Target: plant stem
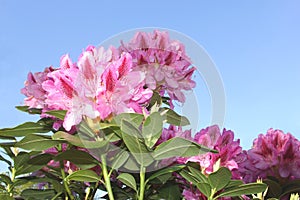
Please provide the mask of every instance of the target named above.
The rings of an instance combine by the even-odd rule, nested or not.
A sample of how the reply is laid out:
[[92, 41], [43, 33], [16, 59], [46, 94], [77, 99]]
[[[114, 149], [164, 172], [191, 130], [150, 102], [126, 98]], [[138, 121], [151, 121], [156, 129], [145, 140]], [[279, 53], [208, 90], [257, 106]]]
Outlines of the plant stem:
[[60, 168], [63, 181], [63, 184], [67, 193], [67, 196], [69, 196], [71, 200], [74, 200], [74, 198], [68, 185], [68, 183], [66, 179], [66, 174], [65, 174], [63, 161], [60, 161]]
[[108, 193], [109, 198], [110, 200], [114, 200], [114, 198], [111, 186], [110, 179], [110, 175], [109, 177], [106, 163], [106, 154], [102, 154], [101, 156], [102, 168], [103, 175], [106, 189]]
[[143, 200], [144, 199], [145, 185], [145, 167], [141, 166], [140, 173], [140, 187], [139, 200]]

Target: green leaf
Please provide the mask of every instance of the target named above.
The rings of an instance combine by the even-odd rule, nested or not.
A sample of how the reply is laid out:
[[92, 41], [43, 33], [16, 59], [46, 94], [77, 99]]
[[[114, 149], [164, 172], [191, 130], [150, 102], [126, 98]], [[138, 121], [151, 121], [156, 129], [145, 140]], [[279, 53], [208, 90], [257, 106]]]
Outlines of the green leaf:
[[281, 193], [280, 198], [287, 194], [296, 193], [300, 193], [300, 180], [298, 179], [294, 179], [296, 180], [291, 180], [287, 182], [287, 183], [283, 185], [282, 191], [282, 195]]
[[232, 187], [225, 190], [220, 194], [213, 199], [217, 199], [221, 197], [232, 197], [244, 195], [255, 194], [260, 193], [265, 191], [267, 187], [267, 185], [262, 183], [248, 183], [250, 184], [246, 184], [240, 185], [236, 187]]
[[118, 115], [113, 118], [112, 122], [120, 126], [121, 126], [122, 120], [130, 121], [133, 126], [137, 128], [138, 127], [140, 126], [144, 118], [145, 117], [141, 114], [133, 113], [122, 113]]
[[64, 120], [65, 116], [67, 112], [66, 110], [53, 110], [51, 111], [47, 111], [46, 114], [48, 114], [62, 120]]
[[97, 182], [101, 180], [101, 179], [94, 171], [90, 170], [79, 170], [77, 171], [76, 171], [66, 177], [67, 180], [81, 181], [86, 182]]
[[98, 164], [98, 163], [97, 159], [96, 159], [88, 153], [83, 151], [72, 149], [71, 150], [67, 150], [58, 154], [58, 155], [54, 157], [55, 162], [56, 161], [60, 161], [67, 160], [73, 163], [82, 168], [89, 168], [93, 167]]
[[211, 186], [207, 183], [205, 183], [201, 182], [203, 183], [199, 183], [198, 182], [197, 187], [200, 191], [202, 193], [207, 197], [210, 197], [211, 195], [212, 190]]
[[183, 199], [181, 197], [181, 193], [178, 185], [176, 184], [169, 184], [161, 188], [159, 188], [159, 189], [157, 197], [155, 197], [155, 199], [166, 200], [179, 200]]
[[27, 122], [13, 128], [8, 128], [0, 129], [0, 136], [9, 137], [20, 137], [25, 136], [32, 133], [46, 133], [50, 131], [52, 129], [42, 124], [33, 122]]
[[157, 147], [152, 154], [155, 160], [161, 160], [177, 156], [186, 157], [193, 156], [206, 153], [208, 152], [212, 152], [214, 150], [209, 149], [191, 141], [179, 137], [175, 137], [170, 139], [165, 142], [164, 142], [157, 146]]
[[123, 173], [121, 174], [116, 178], [126, 185], [131, 188], [135, 190], [136, 191], [137, 191], [136, 184], [136, 182], [134, 178], [131, 174], [127, 173]]
[[114, 159], [113, 159], [111, 167], [113, 169], [118, 169], [123, 166], [126, 161], [127, 161], [129, 157], [129, 153], [125, 150], [122, 150], [122, 151], [118, 153]]
[[15, 166], [14, 167], [16, 171], [16, 175], [26, 174], [32, 172], [36, 171], [42, 168], [45, 165], [34, 165], [28, 164], [29, 159], [30, 161], [31, 154], [26, 152], [21, 152], [14, 158], [14, 162]]
[[199, 183], [208, 183], [208, 178], [200, 171], [194, 168], [189, 166], [188, 168], [192, 175], [197, 179]]
[[75, 146], [80, 147], [86, 148], [89, 149], [94, 149], [105, 147], [107, 144], [108, 146], [108, 141], [90, 141], [82, 139], [77, 135], [76, 136], [62, 131], [57, 131], [52, 137], [52, 138], [57, 140], [62, 139], [66, 141]]
[[282, 188], [279, 183], [273, 180], [269, 179], [266, 179], [262, 181], [268, 185], [268, 196], [274, 197], [278, 198], [281, 194], [282, 192]]
[[153, 105], [158, 104], [156, 105], [161, 105], [162, 103], [162, 98], [159, 94], [158, 92], [154, 91], [153, 92], [153, 93], [149, 103], [148, 108], [151, 108]]
[[232, 176], [230, 170], [224, 167], [220, 167], [216, 172], [211, 173], [208, 177], [208, 181], [213, 190], [214, 188], [216, 192], [222, 189], [228, 184], [231, 179]]
[[138, 163], [143, 166], [147, 166], [151, 164], [153, 161], [153, 159], [145, 144], [140, 140], [141, 135], [139, 130], [134, 126], [134, 124], [124, 119], [123, 118], [121, 125], [122, 137], [124, 141], [124, 142], [131, 153], [135, 158]]
[[184, 168], [186, 166], [184, 165], [173, 165], [175, 166], [171, 166], [166, 168], [161, 169], [157, 172], [151, 175], [147, 180], [148, 181], [149, 181], [163, 175], [175, 172], [176, 171], [178, 171]]
[[47, 165], [47, 163], [48, 163], [52, 160], [54, 156], [52, 154], [42, 153], [44, 154], [40, 154], [31, 158], [28, 162], [29, 164], [34, 165]]
[[0, 174], [0, 178], [1, 182], [3, 182], [7, 185], [12, 184], [11, 178], [8, 176], [4, 174]]
[[56, 193], [55, 194], [55, 190], [51, 189], [40, 190], [36, 189], [26, 189], [21, 192], [21, 197], [22, 197], [26, 199], [34, 200], [47, 199], [52, 199], [52, 197], [54, 197]]
[[30, 135], [27, 135], [20, 141], [15, 144], [16, 147], [22, 148], [27, 150], [36, 151], [42, 151], [50, 148], [63, 142], [59, 140], [52, 140], [50, 136], [38, 135], [32, 134], [28, 134]]
[[29, 108], [29, 106], [15, 106], [15, 108], [23, 112], [26, 112], [30, 114], [40, 114], [42, 113], [42, 109], [34, 108]]
[[197, 186], [198, 182], [198, 181], [191, 173], [186, 171], [187, 170], [183, 170], [178, 173], [184, 178], [184, 179], [193, 184], [196, 186]]
[[0, 135], [0, 140], [14, 140], [15, 142], [16, 138], [11, 136], [6, 136]]
[[168, 108], [161, 108], [162, 113], [163, 112], [166, 112], [165, 116], [167, 121], [167, 123], [178, 126], [185, 126], [190, 124], [189, 119], [185, 117], [178, 114], [173, 110]]
[[230, 180], [228, 184], [226, 185], [225, 189], [228, 189], [232, 187], [236, 187], [240, 185], [244, 184], [242, 180]]
[[14, 200], [13, 196], [12, 198], [8, 193], [0, 193], [0, 199], [3, 200]]
[[151, 113], [146, 119], [143, 125], [142, 130], [142, 136], [143, 136], [145, 140], [145, 144], [150, 148], [151, 148], [155, 145], [157, 141], [160, 137], [162, 132], [163, 126], [163, 117], [157, 112], [153, 112], [155, 113]]
[[6, 162], [10, 167], [11, 163], [8, 159], [4, 158], [1, 154], [0, 156], [0, 160], [4, 161], [5, 162]]

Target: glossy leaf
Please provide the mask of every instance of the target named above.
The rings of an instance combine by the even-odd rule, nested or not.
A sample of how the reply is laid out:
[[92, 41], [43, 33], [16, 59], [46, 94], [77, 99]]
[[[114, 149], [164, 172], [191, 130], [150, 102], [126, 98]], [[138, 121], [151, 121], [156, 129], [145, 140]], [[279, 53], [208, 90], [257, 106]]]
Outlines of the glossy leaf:
[[225, 189], [228, 189], [232, 187], [236, 187], [240, 185], [244, 184], [242, 180], [230, 180], [228, 184], [226, 185]]
[[7, 175], [5, 174], [0, 174], [0, 181], [5, 183], [7, 185], [12, 184], [11, 178]]
[[40, 154], [31, 158], [28, 162], [29, 164], [34, 165], [47, 165], [47, 163], [51, 161], [53, 159], [54, 155], [45, 153], [41, 154]]
[[79, 170], [77, 171], [76, 171], [66, 177], [67, 180], [81, 181], [86, 182], [97, 182], [101, 180], [100, 178], [94, 171], [90, 170]]
[[35, 108], [31, 108], [28, 106], [15, 106], [15, 108], [23, 112], [26, 112], [30, 114], [40, 114], [42, 113], [42, 109]]
[[131, 188], [135, 190], [136, 191], [137, 191], [136, 182], [134, 178], [131, 174], [127, 173], [123, 173], [121, 174], [116, 178], [126, 185]]
[[8, 193], [0, 193], [0, 199], [3, 200], [14, 200], [13, 196], [12, 198]]
[[181, 116], [174, 111], [174, 110], [167, 108], [161, 108], [162, 113], [163, 112], [166, 112], [164, 116], [165, 116], [167, 123], [178, 126], [185, 126], [190, 124], [189, 120], [185, 116]]
[[133, 126], [137, 128], [138, 127], [140, 126], [144, 118], [145, 117], [141, 114], [133, 113], [122, 113], [118, 115], [113, 118], [112, 122], [120, 126], [121, 126], [122, 120], [130, 121]]
[[196, 185], [197, 187], [200, 191], [202, 193], [207, 197], [210, 197], [211, 195], [212, 190], [211, 186], [207, 183], [202, 183], [204, 182], [200, 183], [199, 183]]
[[13, 137], [20, 137], [25, 136], [29, 134], [36, 133], [46, 133], [50, 131], [52, 129], [47, 126], [43, 125], [39, 123], [31, 122], [27, 122], [13, 128], [8, 128], [0, 129], [0, 136], [4, 136], [4, 137], [8, 136]]
[[142, 136], [143, 136], [145, 140], [145, 144], [150, 148], [151, 148], [155, 145], [157, 141], [160, 137], [162, 133], [163, 125], [163, 117], [157, 112], [153, 112], [155, 113], [151, 113], [146, 119], [142, 127]]
[[150, 176], [147, 180], [148, 181], [149, 181], [158, 177], [169, 173], [174, 173], [172, 172], [178, 171], [184, 168], [186, 166], [184, 165], [173, 165], [175, 166], [166, 167], [168, 168], [161, 169]]
[[127, 161], [129, 157], [129, 153], [125, 150], [121, 150], [123, 151], [119, 152], [113, 160], [112, 163], [112, 167], [110, 168], [114, 169], [118, 169], [123, 166], [126, 161]]
[[53, 110], [51, 111], [47, 111], [46, 114], [53, 116], [59, 119], [64, 120], [65, 116], [67, 112], [66, 110]]
[[222, 189], [228, 184], [231, 179], [232, 176], [230, 170], [224, 167], [220, 167], [216, 172], [211, 173], [208, 177], [208, 181], [211, 187], [217, 191], [221, 190]]
[[139, 130], [130, 122], [124, 119], [123, 118], [121, 125], [122, 137], [124, 141], [124, 142], [131, 153], [135, 158], [138, 163], [143, 166], [147, 166], [151, 164], [153, 161], [153, 159], [145, 144], [140, 140], [141, 134]]
[[105, 147], [107, 144], [108, 146], [108, 141], [91, 141], [85, 140], [81, 138], [77, 135], [76, 136], [62, 131], [58, 131], [51, 137], [54, 139], [63, 139], [73, 145], [80, 147], [87, 148], [87, 149], [100, 148]]
[[55, 190], [51, 189], [37, 190], [39, 189], [26, 189], [21, 192], [21, 197], [25, 198], [26, 199], [34, 200], [47, 199], [52, 199], [52, 197], [54, 197], [56, 193], [55, 194]]
[[6, 162], [10, 167], [11, 163], [8, 159], [4, 158], [1, 154], [0, 156], [0, 160]]
[[208, 179], [201, 171], [196, 169], [192, 167], [188, 167], [189, 170], [193, 176], [197, 179], [199, 183], [208, 183]]
[[35, 151], [42, 151], [50, 148], [61, 143], [62, 143], [62, 141], [56, 140], [52, 140], [50, 136], [38, 135], [32, 134], [28, 134], [30, 135], [25, 136], [22, 140], [16, 143], [15, 146], [21, 148], [28, 150]]
[[185, 170], [180, 171], [179, 173], [184, 179], [193, 184], [196, 186], [198, 183], [198, 181], [192, 174]]
[[267, 187], [267, 185], [262, 183], [248, 183], [250, 184], [246, 184], [240, 185], [236, 187], [232, 187], [227, 189], [220, 194], [216, 197], [213, 199], [217, 199], [221, 197], [232, 197], [244, 195], [255, 194], [260, 193], [265, 191]]
[[97, 159], [96, 159], [88, 153], [83, 151], [72, 149], [60, 153], [56, 156], [54, 158], [55, 161], [60, 161], [67, 160], [83, 168], [89, 168], [94, 166], [98, 164], [98, 163]]
[[170, 139], [165, 142], [164, 142], [157, 146], [152, 155], [153, 155], [154, 159], [159, 160], [161, 160], [177, 156], [186, 157], [193, 156], [206, 153], [212, 151], [212, 150], [202, 146], [198, 144], [180, 137], [176, 137]]

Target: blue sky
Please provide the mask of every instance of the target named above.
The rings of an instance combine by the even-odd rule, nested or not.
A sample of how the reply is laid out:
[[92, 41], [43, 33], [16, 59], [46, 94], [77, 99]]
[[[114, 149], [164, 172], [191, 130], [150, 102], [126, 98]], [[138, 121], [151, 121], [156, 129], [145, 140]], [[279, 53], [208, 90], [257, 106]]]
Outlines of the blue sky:
[[[299, 1], [202, 1], [196, 0], [183, 2], [155, 0], [149, 1], [89, 1], [78, 3], [71, 1], [16, 1], [0, 0], [0, 91], [1, 95], [0, 118], [0, 127], [10, 127], [34, 118], [15, 110], [14, 106], [21, 104], [24, 97], [19, 92], [29, 71], [35, 72], [42, 70], [49, 65], [58, 66], [61, 55], [69, 53], [74, 61], [88, 44], [96, 45], [111, 36], [130, 29], [145, 27], [161, 27], [175, 30], [187, 35], [203, 46], [216, 65], [222, 77], [226, 94], [226, 110], [225, 127], [234, 131], [237, 138], [241, 138], [242, 147], [249, 148], [259, 133], [264, 133], [271, 127], [293, 133], [299, 140], [300, 136], [300, 44], [300, 22]], [[205, 114], [201, 114], [200, 127], [203, 128], [208, 125]]]

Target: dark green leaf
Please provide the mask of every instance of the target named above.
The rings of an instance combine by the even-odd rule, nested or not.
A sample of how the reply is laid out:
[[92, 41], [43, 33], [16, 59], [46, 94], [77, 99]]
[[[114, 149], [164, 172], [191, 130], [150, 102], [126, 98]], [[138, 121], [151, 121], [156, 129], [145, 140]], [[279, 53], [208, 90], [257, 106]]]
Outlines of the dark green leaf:
[[146, 119], [143, 125], [142, 130], [142, 136], [143, 136], [145, 140], [145, 144], [150, 148], [151, 148], [155, 145], [157, 141], [160, 137], [162, 132], [163, 126], [163, 119], [159, 112], [153, 112], [155, 113], [151, 113]]
[[169, 184], [159, 189], [158, 194], [156, 198], [156, 199], [165, 200], [179, 200], [183, 199], [181, 197], [181, 193], [178, 185], [177, 184], [173, 185], [175, 184]]
[[178, 171], [184, 168], [186, 166], [184, 165], [173, 165], [175, 166], [171, 166], [166, 168], [161, 169], [150, 176], [147, 181], [149, 181], [165, 174], [171, 173], [177, 171]]
[[126, 185], [131, 188], [135, 190], [136, 191], [137, 191], [136, 184], [136, 182], [134, 178], [131, 174], [127, 173], [123, 173], [121, 174], [116, 178]]
[[201, 182], [203, 183], [199, 183], [198, 182], [197, 187], [200, 191], [202, 193], [207, 197], [210, 197], [211, 195], [212, 190], [211, 186], [207, 183], [205, 183]]
[[146, 166], [150, 165], [153, 161], [153, 159], [145, 144], [140, 140], [141, 135], [139, 130], [130, 122], [124, 119], [123, 118], [121, 125], [122, 137], [124, 141], [124, 142], [131, 153], [135, 158], [137, 162], [143, 166]]
[[11, 163], [8, 159], [4, 158], [1, 154], [0, 156], [0, 160], [4, 161], [5, 162], [6, 162], [10, 167]]
[[8, 193], [0, 193], [0, 199], [3, 200], [14, 200], [13, 196], [12, 198]]
[[298, 179], [294, 180], [291, 180], [287, 182], [287, 183], [283, 185], [282, 191], [282, 195], [281, 193], [280, 198], [287, 194], [296, 193], [300, 193], [300, 180]]
[[62, 120], [64, 120], [65, 116], [67, 112], [68, 111], [62, 110], [54, 110], [50, 111], [47, 111], [46, 114], [48, 114]]
[[0, 136], [8, 137], [6, 136], [15, 137], [20, 137], [25, 136], [32, 133], [46, 133], [50, 131], [52, 129], [41, 124], [39, 123], [31, 122], [27, 122], [13, 128], [8, 128], [0, 129]]
[[208, 183], [208, 180], [206, 176], [200, 171], [192, 167], [188, 167], [189, 170], [193, 176], [197, 179], [199, 183]]
[[26, 189], [21, 192], [21, 197], [22, 197], [26, 199], [34, 200], [47, 199], [52, 199], [52, 197], [54, 197], [56, 193], [55, 194], [55, 190], [51, 189], [40, 190], [36, 189]]
[[71, 144], [78, 147], [81, 147], [89, 149], [100, 148], [105, 147], [107, 144], [108, 146], [108, 141], [91, 141], [85, 140], [81, 138], [77, 135], [72, 135], [68, 133], [62, 131], [58, 131], [51, 137], [54, 139], [63, 139], [70, 143]]
[[98, 164], [98, 163], [97, 159], [96, 159], [88, 153], [83, 151], [72, 149], [60, 153], [55, 157], [54, 158], [55, 161], [60, 161], [67, 160], [71, 162], [84, 169], [90, 168], [93, 167]]
[[114, 169], [118, 169], [123, 166], [126, 161], [127, 161], [129, 157], [129, 153], [125, 150], [121, 150], [123, 151], [119, 152], [113, 160], [112, 163], [112, 167], [110, 168]]
[[44, 154], [40, 154], [31, 158], [28, 162], [29, 164], [34, 165], [48, 165], [46, 164], [52, 160], [54, 156], [52, 154], [42, 153]]
[[189, 120], [185, 117], [178, 114], [173, 110], [168, 108], [161, 108], [162, 113], [163, 112], [167, 112], [166, 113], [164, 116], [166, 117], [167, 123], [178, 126], [185, 126], [190, 124]]
[[186, 180], [196, 186], [197, 186], [198, 182], [198, 180], [189, 172], [185, 170], [183, 170], [178, 173]]
[[7, 175], [3, 174], [0, 174], [0, 178], [1, 182], [3, 182], [7, 185], [12, 184], [11, 178]]
[[34, 108], [29, 108], [29, 106], [15, 106], [15, 108], [23, 112], [26, 112], [30, 114], [40, 114], [42, 113], [42, 109]]
[[141, 114], [133, 113], [122, 113], [118, 115], [113, 118], [112, 122], [120, 126], [121, 126], [122, 120], [130, 121], [133, 126], [137, 128], [138, 127], [140, 126], [144, 118], [145, 117]]
[[282, 191], [282, 188], [279, 183], [273, 180], [269, 179], [266, 179], [262, 181], [268, 185], [268, 191], [267, 196], [271, 197], [275, 197], [277, 198], [281, 195]]
[[243, 184], [243, 181], [241, 180], [230, 180], [230, 182], [226, 185], [225, 189], [228, 189], [232, 187], [236, 187]]
[[38, 135], [32, 134], [28, 134], [30, 135], [25, 136], [22, 140], [16, 143], [15, 146], [21, 148], [28, 150], [35, 151], [42, 151], [50, 148], [61, 143], [62, 143], [62, 141], [56, 140], [52, 140], [50, 136]]
[[161, 160], [177, 156], [186, 157], [193, 156], [206, 153], [208, 152], [212, 152], [212, 150], [202, 146], [198, 144], [180, 137], [175, 137], [164, 142], [157, 146], [152, 155], [153, 155], [154, 159], [159, 160]]
[[67, 176], [67, 180], [81, 181], [86, 182], [97, 182], [101, 180], [101, 179], [94, 171], [90, 170], [78, 170], [80, 171], [76, 171], [71, 174]]
[[216, 192], [222, 189], [228, 184], [231, 179], [232, 176], [230, 170], [224, 167], [220, 167], [216, 172], [211, 173], [208, 177], [208, 181], [213, 190], [214, 188]]
[[255, 194], [260, 193], [265, 191], [267, 187], [267, 185], [262, 183], [248, 183], [250, 184], [246, 184], [240, 185], [236, 187], [232, 187], [225, 190], [220, 194], [216, 197], [213, 199], [217, 199], [221, 197], [231, 197], [244, 195]]
[[149, 103], [148, 108], [151, 108], [153, 105], [158, 104], [156, 105], [161, 105], [162, 103], [162, 98], [159, 94], [158, 92], [154, 91], [153, 92], [153, 93]]

